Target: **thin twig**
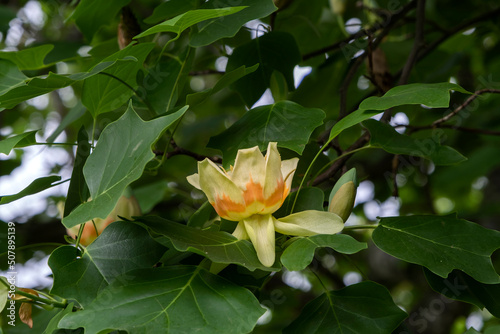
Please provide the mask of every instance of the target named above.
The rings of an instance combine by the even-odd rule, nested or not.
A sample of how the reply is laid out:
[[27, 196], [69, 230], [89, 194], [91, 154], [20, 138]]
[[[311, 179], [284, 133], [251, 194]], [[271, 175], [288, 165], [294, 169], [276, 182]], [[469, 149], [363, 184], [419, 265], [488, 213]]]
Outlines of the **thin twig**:
[[216, 74], [225, 74], [225, 72], [224, 71], [220, 71], [211, 69], [206, 69], [208, 70], [194, 71], [189, 72], [189, 76], [200, 76]]
[[[171, 141], [171, 145], [175, 148], [174, 149], [166, 154], [166, 159], [168, 159], [176, 155], [184, 155], [192, 157], [197, 161], [201, 161], [207, 158], [212, 161], [216, 163], [222, 163], [222, 159], [220, 157], [214, 156], [213, 157], [201, 155], [196, 153], [177, 146], [175, 142]], [[154, 152], [156, 156], [163, 156], [165, 152], [161, 151], [154, 150], [153, 152]]]
[[474, 100], [480, 95], [484, 94], [485, 93], [500, 93], [500, 90], [494, 89], [484, 89], [476, 91], [472, 96], [471, 96], [463, 103], [451, 112], [445, 116], [433, 122], [431, 126], [435, 127], [441, 123], [448, 121], [450, 119], [457, 114], [466, 107]]

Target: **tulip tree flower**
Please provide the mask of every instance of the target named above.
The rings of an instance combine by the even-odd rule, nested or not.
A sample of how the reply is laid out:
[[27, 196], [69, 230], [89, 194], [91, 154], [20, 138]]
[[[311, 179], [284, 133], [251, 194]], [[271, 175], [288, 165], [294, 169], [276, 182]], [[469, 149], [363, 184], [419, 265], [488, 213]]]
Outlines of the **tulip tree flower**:
[[334, 234], [340, 232], [343, 228], [343, 221], [336, 213], [312, 210], [295, 213], [283, 218], [277, 219], [271, 215], [279, 209], [290, 192], [292, 180], [298, 162], [297, 158], [282, 161], [275, 142], [268, 144], [266, 156], [262, 155], [258, 146], [238, 151], [234, 166], [228, 172], [208, 159], [198, 162], [198, 173], [187, 177], [188, 182], [205, 193], [209, 201], [221, 218], [239, 223], [232, 234], [239, 239], [250, 239], [257, 253], [258, 258], [263, 265], [269, 267], [275, 263], [275, 231], [284, 234], [296, 236], [310, 236], [318, 234]]

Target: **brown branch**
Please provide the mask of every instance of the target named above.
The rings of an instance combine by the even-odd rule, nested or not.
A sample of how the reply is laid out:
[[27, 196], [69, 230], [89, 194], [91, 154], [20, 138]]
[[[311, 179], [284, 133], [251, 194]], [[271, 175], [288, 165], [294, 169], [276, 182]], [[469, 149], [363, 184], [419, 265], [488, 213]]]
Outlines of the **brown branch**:
[[225, 74], [225, 72], [216, 70], [208, 69], [207, 70], [195, 71], [193, 71], [189, 72], [189, 75], [192, 76], [201, 76], [215, 74]]
[[460, 131], [479, 134], [486, 135], [496, 136], [500, 136], [500, 131], [483, 129], [478, 129], [466, 127], [457, 126], [449, 124], [439, 124], [436, 126], [429, 125], [427, 126], [417, 126], [398, 124], [393, 127], [396, 128], [401, 128], [403, 127], [413, 131], [414, 132], [431, 129], [436, 128], [446, 128]]
[[[172, 146], [174, 147], [173, 151], [167, 152], [166, 155], [166, 159], [168, 159], [174, 156], [179, 155], [184, 155], [192, 157], [197, 161], [201, 161], [205, 159], [208, 159], [216, 163], [222, 163], [222, 159], [220, 157], [214, 156], [213, 157], [201, 155], [191, 151], [187, 150], [176, 145], [176, 143], [172, 141]], [[164, 155], [164, 151], [159, 151], [155, 150], [153, 151], [156, 156], [160, 156]]]
[[442, 123], [447, 121], [457, 114], [467, 106], [480, 95], [484, 94], [485, 93], [495, 93], [499, 94], [500, 90], [494, 89], [483, 89], [478, 91], [477, 91], [471, 96], [463, 103], [454, 110], [442, 118], [437, 120], [433, 122], [431, 126], [435, 127]]

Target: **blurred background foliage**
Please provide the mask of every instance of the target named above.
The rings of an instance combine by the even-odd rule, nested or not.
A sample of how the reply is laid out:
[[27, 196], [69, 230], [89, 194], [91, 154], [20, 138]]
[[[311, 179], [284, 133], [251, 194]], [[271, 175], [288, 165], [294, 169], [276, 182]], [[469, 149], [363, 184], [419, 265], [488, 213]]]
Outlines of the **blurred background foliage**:
[[[212, 87], [220, 77], [233, 50], [269, 30], [290, 33], [302, 58], [295, 70], [296, 87], [288, 87], [288, 99], [308, 108], [320, 108], [327, 114], [323, 125], [316, 129], [302, 155], [294, 183], [296, 187], [312, 158], [326, 138], [344, 103], [346, 111], [353, 111], [364, 97], [383, 93], [396, 84], [413, 46], [415, 27], [415, 13], [413, 9], [391, 26], [384, 20], [409, 5], [410, 1], [380, 0], [349, 1], [345, 0], [276, 0], [279, 11], [259, 21], [251, 21], [234, 36], [196, 49], [189, 57], [178, 99], [182, 105], [188, 95]], [[437, 140], [456, 149], [468, 158], [466, 162], [453, 166], [437, 166], [424, 159], [400, 157], [397, 173], [393, 173], [395, 157], [381, 150], [368, 150], [355, 154], [346, 162], [343, 170], [356, 166], [361, 184], [350, 224], [372, 223], [379, 216], [458, 213], [460, 217], [500, 231], [500, 200], [500, 95], [484, 94], [447, 124], [454, 128], [431, 129], [427, 127], [465, 101], [466, 95], [453, 93], [449, 109], [428, 110], [423, 106], [405, 106], [393, 108], [391, 124], [419, 139], [438, 135]], [[92, 38], [78, 29], [72, 16], [77, 1], [11, 1], [0, 1], [0, 48], [4, 51], [16, 51], [46, 44], [55, 45], [43, 61], [51, 66], [24, 71], [29, 77], [53, 72], [61, 74], [84, 72], [108, 55], [119, 50], [118, 33], [120, 21], [137, 34], [154, 24], [178, 14], [157, 11], [164, 2], [152, 0], [131, 0], [121, 13], [112, 13], [104, 25], [95, 26]], [[497, 1], [478, 1], [427, 0], [424, 42], [425, 55], [419, 58], [408, 79], [408, 83], [455, 82], [471, 92], [485, 88], [500, 89], [500, 13]], [[443, 310], [435, 307], [440, 295], [431, 290], [420, 267], [399, 261], [383, 253], [370, 243], [369, 249], [349, 257], [325, 251], [318, 252], [312, 265], [316, 274], [331, 288], [338, 289], [366, 277], [388, 287], [396, 303], [408, 311], [410, 317], [397, 333], [464, 333], [466, 324], [495, 329], [500, 323], [487, 312], [465, 303], [447, 301]], [[82, 105], [82, 83], [77, 84], [32, 99], [0, 113], [0, 138], [36, 129], [38, 141], [74, 142], [81, 125], [91, 131], [93, 119]], [[175, 154], [159, 168], [148, 170], [131, 188], [145, 213], [155, 214], [179, 222], [186, 222], [206, 199], [189, 185], [185, 178], [196, 171], [196, 158], [185, 154]], [[64, 243], [65, 230], [57, 213], [56, 205], [66, 194], [63, 185], [23, 202], [0, 207], [2, 220], [19, 222], [17, 229], [17, 245], [47, 244], [18, 249], [17, 260], [36, 277], [36, 263], [55, 248], [54, 243]], [[176, 146], [200, 155], [215, 156], [219, 151], [207, 147], [210, 138], [220, 133], [244, 115], [247, 109], [237, 90], [226, 88], [189, 109], [174, 135]], [[261, 291], [253, 287], [261, 303], [271, 311], [254, 333], [276, 333], [290, 323], [305, 304], [323, 292], [312, 271], [284, 272], [274, 274]], [[74, 157], [73, 146], [52, 145], [13, 150], [9, 156], [0, 155], [0, 188], [3, 195], [17, 192], [37, 177], [57, 172], [65, 179], [70, 176]], [[314, 167], [311, 176], [360, 137], [363, 131], [362, 126], [355, 126], [342, 134]], [[365, 37], [342, 43], [350, 35], [377, 26], [390, 28], [374, 51]], [[148, 71], [161, 73], [172, 70], [168, 61], [154, 63], [167, 39], [161, 35], [145, 65]], [[104, 127], [124, 113], [124, 106], [98, 116], [96, 122], [96, 139]], [[189, 43], [185, 32], [176, 42], [169, 45], [166, 51], [174, 56]], [[318, 185], [327, 195], [341, 173], [340, 169]], [[33, 333], [50, 319], [50, 312], [35, 314]], [[355, 68], [356, 57], [362, 52], [374, 52], [373, 63], [365, 61]], [[134, 107], [143, 117], [148, 117], [148, 110], [141, 99], [133, 96]], [[46, 278], [34, 277], [24, 284], [39, 288], [50, 285]], [[358, 240], [370, 241], [369, 231], [352, 232]], [[233, 266], [223, 274], [231, 280], [232, 272], [245, 270]], [[283, 158], [297, 156], [295, 152], [280, 149]], [[495, 266], [500, 271], [500, 254], [494, 254]], [[5, 333], [27, 333], [20, 326]], [[168, 141], [164, 138], [156, 148], [167, 147]], [[259, 277], [253, 277], [248, 283], [250, 289]], [[262, 103], [273, 101], [267, 92]], [[147, 71], [139, 71], [137, 77], [147, 76]], [[1, 260], [0, 269], [5, 270], [6, 261]], [[394, 175], [398, 185], [396, 194], [393, 182]], [[279, 62], [288, 62], [286, 53]], [[4, 253], [6, 245], [1, 244], [0, 253]], [[298, 82], [301, 73], [306, 76]]]

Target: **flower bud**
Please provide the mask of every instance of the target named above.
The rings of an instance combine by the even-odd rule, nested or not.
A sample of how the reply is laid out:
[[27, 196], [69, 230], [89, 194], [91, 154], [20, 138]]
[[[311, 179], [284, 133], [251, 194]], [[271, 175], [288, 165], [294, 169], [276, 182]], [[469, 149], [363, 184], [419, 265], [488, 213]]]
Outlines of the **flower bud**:
[[353, 168], [341, 176], [333, 188], [329, 198], [329, 206], [328, 211], [336, 214], [341, 217], [344, 222], [347, 220], [351, 213], [353, 208], [356, 195], [356, 170], [357, 169]]

